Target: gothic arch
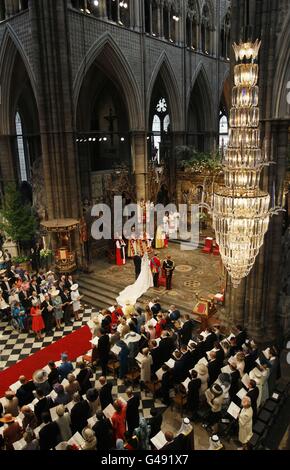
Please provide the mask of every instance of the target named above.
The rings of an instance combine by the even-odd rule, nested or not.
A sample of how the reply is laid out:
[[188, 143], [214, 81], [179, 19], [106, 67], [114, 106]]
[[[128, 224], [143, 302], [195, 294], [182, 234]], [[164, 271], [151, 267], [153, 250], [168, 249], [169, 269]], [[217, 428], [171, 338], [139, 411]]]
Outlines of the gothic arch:
[[131, 130], [142, 128], [142, 113], [140, 113], [141, 105], [141, 101], [137, 83], [130, 67], [122, 52], [117, 44], [109, 33], [105, 33], [92, 45], [81, 63], [75, 78], [73, 87], [74, 91], [75, 121], [78, 105], [79, 97], [83, 81], [91, 66], [96, 62], [101, 66], [103, 71], [111, 78], [118, 83], [124, 94], [128, 110]]
[[0, 51], [0, 78], [1, 88], [6, 92], [1, 96], [2, 100], [0, 110], [0, 134], [8, 135], [11, 131], [10, 106], [11, 86], [13, 69], [15, 62], [18, 53], [25, 68], [33, 93], [37, 107], [37, 89], [36, 80], [31, 66], [29, 60], [19, 39], [10, 25], [8, 23], [2, 40]]
[[148, 88], [147, 93], [147, 115], [149, 119], [150, 113], [150, 108], [152, 96], [155, 84], [159, 76], [160, 76], [165, 86], [168, 97], [171, 114], [171, 127], [172, 131], [177, 131], [182, 129], [182, 115], [180, 103], [181, 103], [181, 99], [177, 81], [173, 70], [167, 56], [164, 51], [160, 56], [155, 66], [150, 79]]
[[202, 94], [203, 97], [207, 106], [213, 106], [213, 100], [211, 87], [204, 65], [201, 63], [199, 63], [192, 78], [190, 88], [187, 95], [187, 100], [188, 106], [195, 84], [196, 86], [197, 82], [200, 87]]
[[189, 136], [192, 134], [192, 144], [196, 146], [199, 150], [208, 151], [210, 150], [210, 137], [216, 126], [217, 117], [214, 109], [211, 89], [209, 81], [203, 65], [201, 64], [197, 69], [192, 81], [189, 93], [187, 99], [188, 106], [187, 107], [187, 125]]

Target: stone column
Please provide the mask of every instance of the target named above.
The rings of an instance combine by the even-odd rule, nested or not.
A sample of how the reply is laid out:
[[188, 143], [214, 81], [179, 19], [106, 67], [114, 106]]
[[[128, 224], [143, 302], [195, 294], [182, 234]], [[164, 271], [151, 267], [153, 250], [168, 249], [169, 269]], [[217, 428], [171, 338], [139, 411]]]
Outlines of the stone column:
[[164, 32], [163, 15], [164, 1], [162, 0], [160, 2], [160, 38], [164, 39]]
[[153, 19], [152, 4], [152, 0], [150, 0], [150, 7], [149, 5], [150, 13], [150, 35], [152, 35], [153, 31]]
[[15, 4], [15, 0], [5, 0], [6, 16], [6, 18], [8, 18], [12, 16], [17, 13], [17, 10]]
[[119, 0], [114, 0], [116, 1], [117, 11], [117, 22], [119, 25], [120, 19], [120, 9]]
[[107, 19], [107, 7], [106, 0], [99, 0], [99, 17], [105, 19]]
[[201, 23], [198, 23], [197, 26], [197, 50], [200, 51], [201, 51], [201, 46], [202, 42], [201, 37]]
[[170, 158], [168, 162], [169, 170], [169, 192], [171, 199], [170, 203], [171, 202], [177, 202], [177, 186], [178, 182], [176, 177], [177, 169], [176, 163], [175, 152], [174, 151], [176, 147], [184, 145], [186, 141], [186, 135], [182, 132], [176, 132], [172, 134], [172, 139], [171, 154]]
[[129, 0], [128, 0], [128, 4], [130, 21], [130, 28], [135, 29], [133, 30], [141, 31], [140, 25], [141, 27], [140, 19], [139, 6], [140, 8], [139, 2], [133, 2]]
[[162, 27], [163, 17], [161, 15], [161, 4], [159, 3], [157, 7], [157, 18], [158, 36], [161, 37], [162, 37]]
[[133, 166], [135, 175], [136, 190], [137, 200], [144, 198], [145, 200], [147, 193], [146, 185], [147, 163], [147, 141], [145, 132], [139, 131], [141, 132], [134, 132], [132, 139], [133, 162]]
[[35, 60], [35, 71], [38, 93], [38, 104], [43, 164], [44, 169], [47, 212], [49, 218], [80, 217], [80, 197], [74, 126], [73, 118], [74, 111], [72, 87], [70, 39], [67, 20], [67, 5], [66, 0], [31, 0], [31, 29], [33, 49]]

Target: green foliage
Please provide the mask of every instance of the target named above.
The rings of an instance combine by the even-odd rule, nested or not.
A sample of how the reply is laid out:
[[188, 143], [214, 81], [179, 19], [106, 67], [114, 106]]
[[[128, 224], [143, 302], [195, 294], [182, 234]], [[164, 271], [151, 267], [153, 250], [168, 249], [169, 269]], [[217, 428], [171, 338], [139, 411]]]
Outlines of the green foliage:
[[217, 174], [222, 172], [221, 155], [220, 157], [219, 151], [215, 154], [200, 152], [196, 151], [194, 147], [188, 146], [180, 146], [175, 148], [175, 153], [178, 164], [178, 168], [188, 172], [197, 173], [206, 173]]
[[1, 221], [0, 224], [0, 229], [5, 233], [7, 237], [20, 244], [20, 245], [26, 242], [30, 242], [34, 238], [37, 227], [36, 219], [30, 204], [23, 204], [20, 191], [12, 183], [6, 187], [5, 191], [3, 208], [0, 212]]
[[49, 258], [53, 254], [52, 250], [48, 249], [42, 249], [40, 252], [40, 257], [43, 258]]
[[23, 256], [17, 256], [19, 257], [14, 257], [12, 260], [13, 264], [17, 264], [26, 263], [30, 261], [31, 260], [27, 257]]

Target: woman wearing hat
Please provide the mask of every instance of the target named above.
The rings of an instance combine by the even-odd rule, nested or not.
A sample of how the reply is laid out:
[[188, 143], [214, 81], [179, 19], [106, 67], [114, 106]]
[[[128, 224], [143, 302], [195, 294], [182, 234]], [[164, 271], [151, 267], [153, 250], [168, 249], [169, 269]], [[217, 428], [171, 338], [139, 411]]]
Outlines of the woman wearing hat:
[[51, 388], [48, 381], [48, 375], [44, 370], [40, 369], [35, 371], [32, 378], [34, 384], [37, 391], [39, 390], [42, 391], [45, 396], [49, 394], [51, 390]]
[[67, 412], [65, 412], [65, 406], [61, 404], [56, 407], [56, 413], [58, 417], [55, 422], [58, 426], [60, 435], [62, 441], [67, 441], [72, 437], [71, 424], [70, 414]]
[[34, 429], [38, 426], [38, 422], [35, 414], [32, 410], [28, 405], [26, 405], [21, 408], [21, 412], [24, 416], [22, 423], [23, 428], [25, 431], [28, 427], [32, 430]]
[[0, 422], [1, 422], [7, 425], [7, 427], [3, 432], [3, 436], [6, 450], [14, 450], [13, 446], [13, 442], [14, 443], [21, 439], [23, 431], [22, 428], [12, 415], [13, 414], [5, 414], [3, 418], [0, 418]]
[[222, 405], [223, 405], [224, 397], [223, 390], [221, 386], [215, 383], [205, 392], [206, 399], [208, 404], [210, 408], [210, 412], [207, 419], [207, 423], [202, 426], [207, 429], [212, 425], [216, 424], [219, 420], [221, 415]]
[[202, 396], [208, 388], [208, 381], [209, 377], [207, 365], [201, 363], [195, 365], [194, 370], [196, 370], [197, 374], [197, 379], [198, 377], [201, 381], [201, 386], [199, 391], [199, 395]]
[[140, 362], [141, 375], [140, 379], [141, 381], [141, 385], [145, 386], [145, 383], [151, 381], [151, 367], [153, 363], [152, 357], [149, 353], [149, 348], [144, 348], [142, 351], [143, 357]]
[[239, 440], [243, 445], [245, 449], [246, 445], [250, 440], [253, 434], [252, 430], [253, 418], [253, 411], [251, 405], [251, 399], [247, 396], [242, 399], [242, 407], [241, 411], [239, 415]]
[[6, 414], [11, 414], [13, 417], [17, 417], [19, 413], [18, 404], [19, 404], [18, 399], [15, 394], [16, 393], [11, 390], [7, 390], [5, 394], [4, 410]]
[[61, 321], [63, 317], [62, 302], [60, 295], [59, 296], [60, 292], [61, 291], [53, 289], [50, 293], [51, 297], [51, 301], [54, 308], [53, 314], [56, 322], [56, 329], [59, 330], [61, 329]]
[[57, 395], [54, 400], [55, 407], [57, 405], [67, 405], [65, 404], [69, 403], [69, 396], [64, 390], [63, 384], [57, 383], [53, 386], [53, 389], [56, 393]]
[[90, 407], [91, 412], [91, 416], [93, 416], [96, 414], [97, 410], [100, 406], [99, 394], [97, 389], [95, 388], [89, 388], [86, 393], [86, 397]]
[[32, 429], [29, 428], [24, 432], [23, 437], [23, 438], [26, 443], [26, 445], [21, 449], [24, 450], [31, 450], [29, 451], [36, 450], [40, 450], [39, 443], [35, 436], [35, 435]]
[[97, 442], [97, 440], [95, 434], [93, 430], [87, 427], [85, 428], [84, 428], [82, 432], [82, 436], [85, 442], [86, 443], [82, 446], [82, 450], [96, 450]]
[[79, 320], [79, 313], [81, 306], [80, 299], [81, 301], [82, 296], [80, 296], [78, 289], [78, 284], [73, 284], [70, 289], [71, 291], [71, 299], [73, 303], [73, 310], [76, 322], [77, 321]]
[[41, 333], [45, 326], [42, 316], [42, 310], [41, 310], [39, 305], [36, 305], [31, 307], [30, 314], [32, 318], [32, 329], [36, 334], [37, 339], [41, 339], [45, 336]]

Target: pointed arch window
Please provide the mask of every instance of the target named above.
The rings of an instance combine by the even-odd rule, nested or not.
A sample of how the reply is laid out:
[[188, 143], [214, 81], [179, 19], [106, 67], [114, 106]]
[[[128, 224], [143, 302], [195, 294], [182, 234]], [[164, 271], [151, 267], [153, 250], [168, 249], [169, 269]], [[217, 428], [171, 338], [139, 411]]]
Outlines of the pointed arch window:
[[26, 181], [28, 181], [28, 172], [26, 159], [25, 152], [23, 134], [22, 121], [19, 112], [17, 112], [15, 116], [15, 122], [16, 136], [17, 148], [18, 162], [21, 182]]
[[223, 154], [224, 149], [227, 147], [229, 138], [229, 130], [228, 119], [224, 111], [222, 110], [220, 111], [219, 122], [219, 147]]
[[155, 113], [153, 117], [152, 126], [153, 142], [153, 146], [152, 159], [160, 164], [160, 147], [162, 143], [162, 138], [164, 135], [164, 133], [168, 133], [170, 130], [170, 117], [168, 111], [168, 106], [165, 98], [161, 97], [158, 101], [155, 109]]

